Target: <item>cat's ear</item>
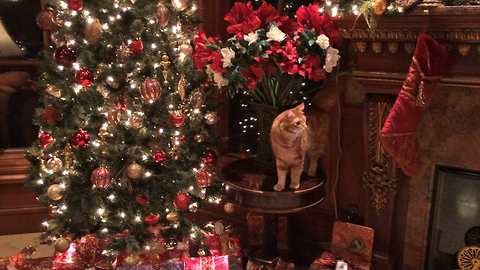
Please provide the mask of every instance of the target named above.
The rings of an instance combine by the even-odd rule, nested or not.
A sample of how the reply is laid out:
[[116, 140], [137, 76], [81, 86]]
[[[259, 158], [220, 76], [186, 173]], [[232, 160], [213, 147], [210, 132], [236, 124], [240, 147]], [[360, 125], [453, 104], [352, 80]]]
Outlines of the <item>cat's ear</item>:
[[294, 114], [291, 110], [287, 110], [285, 114], [285, 119], [287, 119], [287, 120], [294, 116]]
[[305, 106], [304, 107], [304, 103], [299, 104], [296, 108], [295, 106], [295, 110], [299, 111], [303, 111]]

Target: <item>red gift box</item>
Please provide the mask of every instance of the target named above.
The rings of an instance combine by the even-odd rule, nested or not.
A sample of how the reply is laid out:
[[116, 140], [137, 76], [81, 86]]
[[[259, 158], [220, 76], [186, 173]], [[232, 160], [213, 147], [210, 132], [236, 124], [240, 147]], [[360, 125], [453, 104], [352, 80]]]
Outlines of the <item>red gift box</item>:
[[108, 261], [107, 256], [103, 254], [104, 248], [108, 244], [108, 240], [104, 239], [99, 239], [92, 235], [87, 235], [79, 240], [71, 243], [69, 248], [66, 252], [62, 253], [57, 252], [54, 257], [52, 266], [52, 270], [71, 270], [92, 268], [98, 270], [113, 270], [116, 264]]
[[228, 256], [224, 255], [226, 256], [220, 256], [198, 257], [192, 257], [185, 259], [184, 264], [184, 269], [187, 270], [229, 270], [229, 260]]
[[[250, 246], [262, 245], [264, 241], [264, 229], [265, 223], [263, 214], [258, 213], [254, 212], [250, 212], [247, 214], [248, 232], [248, 241]], [[277, 226], [277, 249], [288, 249], [288, 221], [286, 216], [279, 216]]]
[[367, 263], [371, 262], [374, 236], [374, 229], [367, 227], [344, 222], [338, 222], [334, 222], [333, 228], [331, 248], [331, 252], [335, 257], [340, 258], [352, 265], [356, 265], [362, 262]]

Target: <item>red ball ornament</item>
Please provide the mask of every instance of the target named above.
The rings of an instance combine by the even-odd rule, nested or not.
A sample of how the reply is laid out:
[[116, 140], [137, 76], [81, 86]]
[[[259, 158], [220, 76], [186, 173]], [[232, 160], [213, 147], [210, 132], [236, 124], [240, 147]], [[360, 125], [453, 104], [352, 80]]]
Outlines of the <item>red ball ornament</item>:
[[150, 215], [145, 218], [145, 222], [150, 225], [152, 225], [158, 222], [159, 221], [159, 217], [156, 215], [150, 214], [152, 215]]
[[83, 5], [83, 0], [67, 0], [67, 3], [68, 9], [78, 11], [82, 9]]
[[168, 24], [170, 17], [170, 13], [168, 9], [168, 8], [163, 5], [160, 5], [157, 10], [157, 16], [158, 24], [162, 27], [166, 27]]
[[38, 135], [39, 141], [43, 148], [45, 148], [53, 141], [53, 137], [48, 133], [42, 133]]
[[216, 152], [210, 149], [209, 149], [204, 152], [203, 151], [203, 156], [202, 158], [204, 162], [208, 164], [212, 164], [216, 162], [217, 160], [217, 156]]
[[102, 166], [93, 171], [91, 175], [91, 180], [94, 185], [98, 188], [105, 188], [109, 187], [112, 183], [113, 177], [111, 170]]
[[88, 145], [89, 141], [89, 134], [88, 134], [83, 130], [79, 130], [72, 135], [70, 139], [70, 144], [76, 147], [83, 148]]
[[82, 70], [78, 70], [75, 74], [75, 81], [77, 84], [81, 84], [84, 87], [88, 87], [92, 85], [94, 80], [94, 74], [88, 70], [84, 69], [80, 69]]
[[142, 98], [149, 101], [154, 101], [159, 98], [162, 92], [162, 88], [159, 82], [154, 79], [148, 78], [146, 78], [144, 82], [141, 84], [140, 89], [140, 93]]
[[202, 167], [196, 172], [195, 177], [197, 184], [202, 187], [206, 187], [210, 186], [213, 182], [214, 178], [214, 175], [212, 170], [206, 167]]
[[64, 45], [57, 48], [56, 49], [53, 55], [54, 58], [56, 63], [62, 65], [69, 66], [73, 64], [76, 60], [76, 55], [74, 50], [70, 48], [66, 45]]
[[129, 46], [130, 51], [133, 52], [136, 57], [139, 57], [141, 54], [143, 50], [143, 45], [142, 41], [138, 40], [134, 40]]
[[115, 100], [115, 105], [118, 109], [122, 111], [126, 111], [127, 105], [127, 99], [126, 99], [122, 97], [117, 97]]
[[154, 155], [153, 157], [156, 162], [158, 163], [162, 162], [166, 160], [166, 156], [165, 152], [161, 151], [157, 151]]
[[135, 197], [135, 201], [140, 204], [145, 205], [147, 202], [148, 204], [149, 198], [145, 196], [138, 195]]
[[56, 122], [61, 120], [62, 119], [62, 115], [60, 111], [57, 109], [52, 107], [48, 107], [44, 109], [42, 115], [45, 121], [49, 124], [53, 124]]
[[45, 31], [50, 31], [54, 30], [57, 26], [53, 12], [50, 10], [43, 10], [38, 13], [36, 17], [36, 22], [40, 29], [41, 29]]
[[174, 205], [176, 208], [176, 209], [180, 211], [187, 210], [191, 202], [191, 199], [189, 195], [185, 193], [178, 193], [174, 199]]
[[185, 117], [184, 113], [180, 110], [176, 110], [171, 112], [170, 113], [170, 119], [171, 123], [175, 125], [176, 127], [180, 127], [184, 123]]

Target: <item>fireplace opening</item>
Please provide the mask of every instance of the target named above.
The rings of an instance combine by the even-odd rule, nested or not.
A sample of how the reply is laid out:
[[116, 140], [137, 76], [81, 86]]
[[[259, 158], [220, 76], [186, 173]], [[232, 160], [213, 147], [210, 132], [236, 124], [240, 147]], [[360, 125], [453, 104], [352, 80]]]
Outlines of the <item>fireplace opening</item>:
[[437, 166], [435, 174], [430, 220], [428, 254], [426, 262], [427, 266], [426, 269], [433, 270], [447, 270], [458, 269], [457, 259], [457, 255], [460, 250], [468, 246], [480, 246], [480, 172], [476, 172], [463, 169], [441, 166]]

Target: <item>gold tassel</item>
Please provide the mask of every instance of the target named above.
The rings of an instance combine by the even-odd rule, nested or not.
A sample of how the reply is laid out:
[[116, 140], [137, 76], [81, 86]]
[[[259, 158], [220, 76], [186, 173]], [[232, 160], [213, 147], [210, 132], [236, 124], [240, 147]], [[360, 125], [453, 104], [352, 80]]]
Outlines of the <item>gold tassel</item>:
[[416, 101], [416, 106], [419, 107], [425, 107], [426, 105], [424, 93], [424, 81], [423, 78], [420, 82], [418, 89], [418, 91]]

